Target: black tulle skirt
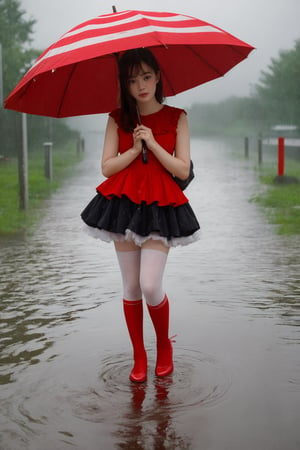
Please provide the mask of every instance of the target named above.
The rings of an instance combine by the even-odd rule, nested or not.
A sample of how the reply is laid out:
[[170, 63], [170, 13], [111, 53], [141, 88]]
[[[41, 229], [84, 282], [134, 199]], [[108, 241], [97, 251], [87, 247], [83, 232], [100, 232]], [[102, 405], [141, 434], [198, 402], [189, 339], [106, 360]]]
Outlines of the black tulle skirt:
[[[88, 227], [95, 230], [91, 234], [104, 240], [120, 240], [131, 239], [140, 244], [149, 238], [162, 239], [168, 246], [184, 245], [199, 239], [198, 234], [200, 227], [196, 217], [189, 203], [186, 203], [177, 207], [171, 205], [163, 206], [158, 206], [157, 202], [147, 205], [145, 201], [140, 204], [133, 203], [128, 197], [124, 196], [120, 198], [115, 196], [109, 199], [98, 193], [85, 208], [81, 214], [82, 219]], [[97, 236], [97, 231], [101, 232]]]

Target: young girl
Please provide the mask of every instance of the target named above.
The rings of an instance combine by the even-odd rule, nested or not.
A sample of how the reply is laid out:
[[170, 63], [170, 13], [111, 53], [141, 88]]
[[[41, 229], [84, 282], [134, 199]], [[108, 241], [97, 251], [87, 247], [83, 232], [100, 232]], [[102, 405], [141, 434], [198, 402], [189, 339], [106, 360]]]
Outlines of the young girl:
[[[146, 47], [125, 52], [119, 62], [120, 101], [121, 107], [109, 114], [105, 136], [102, 160], [102, 172], [107, 179], [97, 187], [97, 194], [80, 215], [94, 236], [106, 241], [114, 242], [123, 282], [123, 305], [125, 318], [133, 348], [134, 365], [129, 377], [132, 382], [144, 382], [147, 377], [147, 358], [143, 338], [143, 296], [156, 332], [157, 344], [156, 375], [162, 377], [173, 372], [172, 346], [169, 336], [169, 302], [162, 285], [163, 275], [170, 247], [188, 244], [198, 239], [199, 225], [186, 197], [171, 175], [184, 179], [188, 177], [190, 164], [190, 140], [186, 113], [180, 109], [163, 105], [163, 96], [162, 83], [158, 64], [152, 53]], [[144, 151], [145, 145], [147, 150], [146, 161]]]

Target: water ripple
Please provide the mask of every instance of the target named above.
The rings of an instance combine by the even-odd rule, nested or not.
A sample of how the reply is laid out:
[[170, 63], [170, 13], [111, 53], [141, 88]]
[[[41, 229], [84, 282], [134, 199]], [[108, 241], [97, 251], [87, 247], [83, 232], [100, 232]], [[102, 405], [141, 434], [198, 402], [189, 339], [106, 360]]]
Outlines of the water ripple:
[[[71, 401], [73, 405], [74, 414], [84, 420], [94, 422], [102, 422], [107, 420], [107, 415], [115, 416], [117, 412], [122, 414], [122, 409], [128, 407], [128, 398], [131, 398], [133, 411], [138, 407], [142, 409], [144, 420], [152, 420], [159, 408], [173, 416], [179, 415], [187, 411], [191, 412], [200, 407], [210, 407], [222, 402], [231, 386], [231, 380], [225, 368], [211, 356], [189, 349], [177, 348], [174, 361], [175, 369], [173, 374], [164, 378], [156, 378], [150, 369], [148, 379], [145, 384], [135, 385], [129, 381], [125, 382], [131, 369], [132, 361], [126, 354], [117, 354], [105, 358], [102, 362], [102, 369], [99, 375], [99, 386], [83, 392], [72, 392]], [[153, 356], [149, 350], [150, 362]]]

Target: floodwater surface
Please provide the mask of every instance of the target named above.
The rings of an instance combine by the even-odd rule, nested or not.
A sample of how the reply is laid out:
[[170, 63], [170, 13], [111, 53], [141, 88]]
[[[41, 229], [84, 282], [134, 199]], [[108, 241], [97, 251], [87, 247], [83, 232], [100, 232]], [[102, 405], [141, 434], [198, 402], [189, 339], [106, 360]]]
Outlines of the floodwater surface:
[[99, 158], [102, 136], [86, 135], [86, 155], [68, 182], [45, 203], [39, 224], [26, 237], [0, 239], [0, 311], [1, 315], [0, 330], [0, 450], [108, 450], [112, 449], [273, 450], [295, 450], [300, 448], [300, 362], [299, 355], [300, 241], [298, 237], [279, 237], [273, 225], [268, 224], [262, 211], [250, 200], [260, 188], [255, 174], [246, 161], [232, 157], [230, 145], [221, 142], [193, 139], [192, 151], [197, 176], [186, 192], [201, 224], [201, 240], [193, 245], [171, 250], [165, 276], [165, 287], [170, 300], [171, 316], [170, 335], [176, 335], [174, 346], [174, 374], [163, 379], [154, 377], [155, 339], [152, 325], [145, 310], [145, 340], [149, 358], [148, 382], [134, 385], [128, 378], [132, 363], [130, 345], [123, 317], [121, 280], [112, 244], [93, 240], [82, 232], [79, 214], [93, 195], [100, 180]]

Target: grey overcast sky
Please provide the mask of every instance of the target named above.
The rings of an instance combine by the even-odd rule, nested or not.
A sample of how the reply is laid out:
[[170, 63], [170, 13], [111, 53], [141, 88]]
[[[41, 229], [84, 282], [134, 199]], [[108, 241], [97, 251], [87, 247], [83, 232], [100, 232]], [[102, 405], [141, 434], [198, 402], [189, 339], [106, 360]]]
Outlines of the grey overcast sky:
[[218, 26], [254, 46], [256, 50], [243, 62], [222, 78], [199, 87], [190, 92], [181, 94], [175, 98], [170, 99], [169, 103], [187, 108], [194, 102], [214, 102], [233, 95], [248, 95], [251, 91], [251, 87], [258, 81], [261, 70], [266, 69], [272, 58], [278, 56], [279, 50], [292, 48], [296, 39], [300, 39], [300, 0], [150, 0], [112, 0], [108, 2], [96, 0], [21, 0], [21, 6], [28, 16], [36, 19], [36, 24], [34, 28], [34, 47], [42, 50], [56, 40], [64, 33], [74, 26], [97, 15], [111, 13], [113, 3], [119, 11], [131, 9], [154, 11], [165, 11], [176, 12], [197, 17]]

